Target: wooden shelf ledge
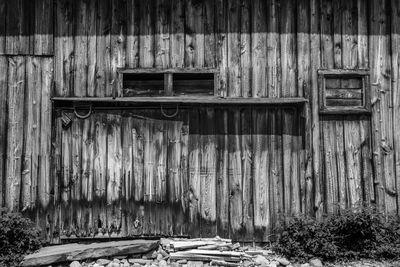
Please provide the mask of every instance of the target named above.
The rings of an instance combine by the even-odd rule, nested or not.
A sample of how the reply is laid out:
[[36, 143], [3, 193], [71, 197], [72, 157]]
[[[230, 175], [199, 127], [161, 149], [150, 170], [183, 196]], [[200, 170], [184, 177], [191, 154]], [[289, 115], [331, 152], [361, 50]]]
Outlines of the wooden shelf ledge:
[[241, 98], [237, 97], [233, 98], [207, 97], [180, 97], [172, 96], [170, 97], [119, 97], [115, 98], [109, 97], [53, 97], [52, 100], [56, 108], [67, 108], [72, 107], [76, 104], [90, 104], [95, 107], [138, 107], [145, 107], [149, 105], [175, 104], [184, 106], [199, 105], [260, 105], [283, 106], [288, 106], [301, 105], [309, 101], [305, 98], [300, 97], [290, 98]]

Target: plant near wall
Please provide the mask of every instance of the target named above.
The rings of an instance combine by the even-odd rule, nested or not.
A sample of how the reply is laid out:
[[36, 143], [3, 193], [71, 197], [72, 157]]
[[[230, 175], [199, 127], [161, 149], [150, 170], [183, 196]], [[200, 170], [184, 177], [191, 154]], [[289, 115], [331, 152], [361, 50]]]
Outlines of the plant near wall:
[[331, 215], [326, 217], [320, 221], [307, 217], [295, 217], [290, 219], [284, 230], [281, 232], [273, 246], [276, 251], [292, 259], [302, 261], [315, 257], [321, 258], [326, 261], [345, 260], [353, 260], [363, 258], [375, 259], [379, 260], [384, 259], [400, 259], [400, 220], [398, 216], [386, 216], [373, 208], [360, 207], [347, 210], [341, 210], [338, 215]]
[[25, 254], [33, 252], [41, 247], [42, 243], [40, 236], [40, 230], [34, 225], [32, 221], [24, 217], [19, 213], [8, 212], [4, 209], [0, 209], [0, 266], [17, 266]]

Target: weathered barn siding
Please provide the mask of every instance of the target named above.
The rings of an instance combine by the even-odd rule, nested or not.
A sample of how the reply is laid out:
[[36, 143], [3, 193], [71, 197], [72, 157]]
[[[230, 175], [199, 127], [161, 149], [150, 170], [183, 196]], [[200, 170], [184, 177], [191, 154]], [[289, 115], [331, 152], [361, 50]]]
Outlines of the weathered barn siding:
[[[48, 236], [73, 235], [85, 236], [101, 230], [101, 236], [111, 230], [115, 236], [150, 234], [179, 234], [231, 236], [235, 239], [265, 241], [280, 225], [279, 220], [286, 214], [304, 213], [318, 216], [364, 202], [378, 204], [381, 210], [397, 213], [400, 207], [399, 154], [399, 100], [400, 6], [397, 0], [233, 0], [146, 0], [45, 0], [23, 1], [0, 0], [0, 189], [2, 206], [29, 213], [47, 230]], [[87, 120], [73, 119], [72, 128], [61, 128], [60, 111], [51, 110], [50, 96], [110, 96], [117, 85], [116, 71], [118, 67], [141, 68], [215, 68], [219, 70], [218, 95], [244, 97], [305, 97], [310, 101], [302, 107], [260, 107], [244, 106], [235, 108], [205, 107], [181, 110], [176, 118], [169, 120], [161, 117], [159, 109], [112, 111], [97, 111]], [[372, 115], [320, 115], [318, 111], [318, 69], [370, 69]]]

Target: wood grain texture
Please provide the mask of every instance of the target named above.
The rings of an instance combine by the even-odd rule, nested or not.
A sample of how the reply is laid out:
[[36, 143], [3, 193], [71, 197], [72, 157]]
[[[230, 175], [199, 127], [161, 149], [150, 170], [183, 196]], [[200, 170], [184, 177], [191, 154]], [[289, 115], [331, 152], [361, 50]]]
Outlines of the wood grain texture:
[[[0, 74], [0, 125], [6, 125], [7, 119], [7, 113], [8, 81], [8, 61], [7, 57], [0, 56], [0, 66], [3, 70]], [[6, 175], [5, 177], [6, 168], [5, 159], [6, 161], [7, 133], [7, 127], [1, 127], [0, 130], [0, 206], [3, 206], [5, 202], [5, 189]]]
[[53, 21], [54, 17], [54, 6], [53, 1], [49, 0], [33, 0], [35, 6], [34, 15], [34, 29], [32, 30], [33, 46], [33, 55], [53, 55], [54, 51], [53, 37], [54, 35], [54, 25]]
[[25, 57], [13, 57], [8, 59], [8, 93], [7, 97], [8, 101], [7, 115], [7, 147], [6, 170], [5, 175], [6, 179], [5, 184], [5, 207], [12, 211], [19, 211], [20, 203], [21, 175], [22, 154], [23, 142], [20, 141], [23, 140], [24, 107], [25, 87]]

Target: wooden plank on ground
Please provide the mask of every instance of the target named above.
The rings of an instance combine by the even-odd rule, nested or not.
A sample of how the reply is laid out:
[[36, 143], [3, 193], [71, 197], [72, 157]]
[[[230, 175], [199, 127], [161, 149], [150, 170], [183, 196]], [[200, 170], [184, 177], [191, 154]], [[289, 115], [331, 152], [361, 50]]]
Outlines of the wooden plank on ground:
[[65, 262], [78, 261], [89, 259], [93, 259], [138, 254], [143, 254], [158, 248], [159, 244], [159, 241], [149, 240], [129, 240], [125, 241], [104, 242], [88, 244], [77, 244], [77, 243], [54, 246], [44, 247], [37, 252], [29, 255], [24, 258], [22, 265], [27, 267], [31, 266], [48, 265]]

